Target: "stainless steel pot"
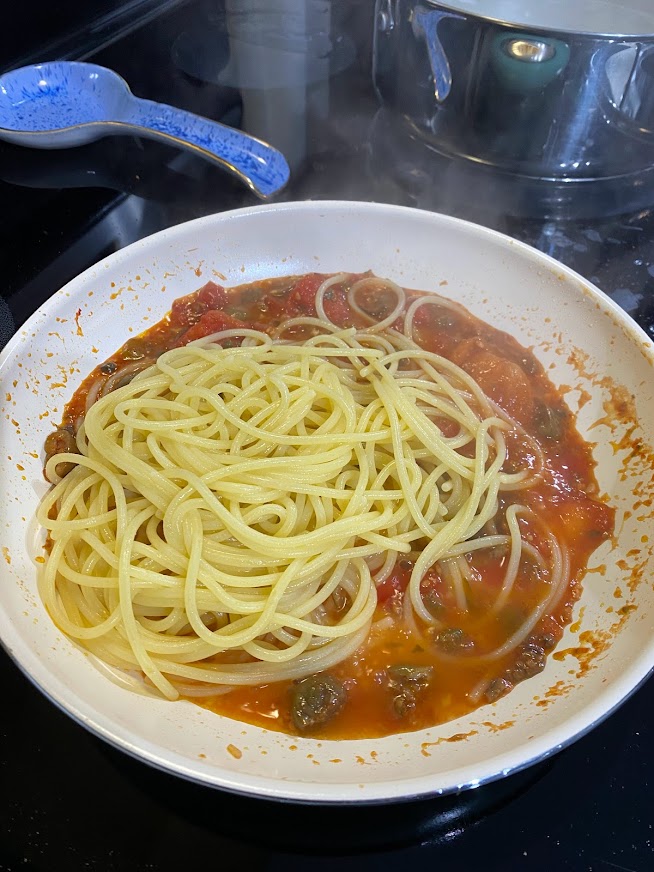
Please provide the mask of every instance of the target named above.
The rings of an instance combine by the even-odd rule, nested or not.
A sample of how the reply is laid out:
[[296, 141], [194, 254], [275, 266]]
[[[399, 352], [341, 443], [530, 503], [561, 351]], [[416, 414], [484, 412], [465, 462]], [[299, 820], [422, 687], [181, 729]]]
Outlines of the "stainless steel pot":
[[654, 0], [446, 0], [376, 0], [373, 77], [382, 102], [404, 117], [407, 123], [437, 151], [503, 170], [539, 178], [572, 179], [606, 178], [635, 173], [654, 164]]

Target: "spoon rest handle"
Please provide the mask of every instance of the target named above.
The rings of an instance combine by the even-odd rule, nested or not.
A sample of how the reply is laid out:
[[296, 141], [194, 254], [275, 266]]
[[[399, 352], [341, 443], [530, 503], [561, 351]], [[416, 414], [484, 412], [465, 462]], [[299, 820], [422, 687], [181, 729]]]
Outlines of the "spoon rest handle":
[[144, 99], [134, 98], [122, 121], [142, 130], [143, 135], [167, 141], [201, 154], [205, 158], [215, 161], [239, 177], [261, 198], [267, 198], [280, 191], [287, 184], [290, 174], [289, 167], [284, 157], [278, 150], [258, 139], [235, 129], [180, 109]]

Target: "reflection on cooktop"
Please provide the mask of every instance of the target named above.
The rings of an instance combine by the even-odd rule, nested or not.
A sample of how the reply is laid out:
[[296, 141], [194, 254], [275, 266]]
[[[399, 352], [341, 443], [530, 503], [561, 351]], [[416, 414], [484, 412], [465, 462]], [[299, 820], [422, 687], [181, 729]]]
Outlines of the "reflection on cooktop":
[[146, 766], [100, 742], [99, 748], [113, 766], [137, 788], [166, 806], [170, 814], [206, 831], [263, 848], [299, 854], [313, 852], [327, 856], [386, 850], [410, 844], [447, 842], [463, 831], [517, 800], [558, 763], [556, 757], [495, 782], [457, 794], [401, 803], [366, 805], [321, 806], [318, 814], [316, 805], [292, 805], [293, 828], [288, 828], [289, 804], [231, 794], [181, 780]]

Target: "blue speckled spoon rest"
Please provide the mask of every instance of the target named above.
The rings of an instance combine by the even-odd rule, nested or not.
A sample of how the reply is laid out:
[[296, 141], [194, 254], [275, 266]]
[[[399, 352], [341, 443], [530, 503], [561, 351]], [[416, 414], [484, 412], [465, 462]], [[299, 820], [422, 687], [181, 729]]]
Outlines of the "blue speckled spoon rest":
[[160, 139], [190, 150], [209, 160], [216, 162], [240, 178], [260, 197], [267, 198], [281, 190], [289, 180], [289, 167], [282, 154], [262, 141], [227, 126], [170, 106], [135, 97], [124, 80], [108, 68], [86, 63], [58, 61], [17, 69], [0, 76], [0, 139], [26, 146], [49, 149], [77, 146], [111, 134], [131, 134]]

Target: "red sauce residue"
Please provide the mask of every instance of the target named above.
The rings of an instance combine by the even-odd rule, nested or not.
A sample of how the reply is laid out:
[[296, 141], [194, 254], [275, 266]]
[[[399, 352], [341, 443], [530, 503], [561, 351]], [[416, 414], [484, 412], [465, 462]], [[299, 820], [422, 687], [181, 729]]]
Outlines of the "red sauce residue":
[[579, 611], [578, 619], [572, 624], [571, 623], [570, 629], [573, 634], [579, 632], [585, 611], [585, 607], [583, 605]]
[[495, 733], [500, 732], [513, 726], [514, 726], [515, 722], [514, 720], [509, 720], [500, 724], [492, 723], [494, 722], [486, 721], [482, 722], [482, 725], [488, 728], [491, 732]]
[[558, 698], [565, 696], [568, 692], [574, 688], [574, 685], [560, 680], [547, 690], [543, 699], [537, 700], [536, 704], [540, 707], [546, 707], [553, 703]]
[[230, 755], [236, 759], [242, 759], [243, 753], [239, 748], [234, 745], [230, 743], [226, 747], [226, 749]]
[[610, 377], [605, 377], [601, 380], [603, 388], [609, 392], [609, 398], [604, 400], [603, 405], [605, 416], [594, 422], [593, 427], [604, 425], [614, 429], [617, 424], [625, 424], [632, 425], [637, 422], [637, 416], [634, 396], [625, 387], [615, 384]]
[[579, 669], [575, 677], [580, 678], [588, 672], [594, 660], [605, 651], [609, 638], [609, 634], [603, 632], [597, 634], [592, 631], [586, 631], [580, 635], [580, 641], [589, 643], [557, 651], [553, 654], [553, 658], [558, 661], [563, 661], [566, 657], [571, 656], [577, 659], [579, 664]]
[[577, 678], [583, 677], [607, 651], [615, 635], [620, 631], [629, 615], [638, 608], [634, 603], [627, 603], [616, 612], [620, 617], [606, 630], [588, 630], [581, 633], [579, 637], [580, 645], [554, 652], [553, 658], [558, 661], [562, 661], [569, 656], [574, 657], [578, 662]]
[[620, 616], [625, 617], [638, 609], [637, 605], [633, 603], [627, 603], [617, 610], [617, 612]]
[[579, 392], [578, 407], [580, 411], [591, 399], [592, 395], [587, 390], [581, 389]]
[[[618, 479], [629, 486], [633, 497], [632, 505], [622, 513], [622, 529], [615, 532], [617, 537], [627, 523], [650, 524], [654, 521], [654, 449], [644, 441], [633, 394], [608, 376], [599, 374], [592, 369], [589, 355], [577, 349], [567, 359], [584, 378], [608, 395], [603, 404], [603, 414], [592, 426], [605, 426], [612, 433], [611, 447], [619, 460]], [[641, 535], [642, 549], [630, 549], [624, 557], [615, 561], [623, 576], [623, 582], [633, 595], [642, 580], [648, 578], [653, 554], [652, 546], [647, 535]], [[635, 607], [631, 602], [616, 610], [621, 618], [607, 630], [611, 638], [620, 630], [626, 617]], [[600, 654], [608, 641], [597, 638], [590, 651], [584, 654], [584, 663]], [[624, 596], [619, 585], [612, 595], [619, 600]]]
[[643, 553], [642, 559], [638, 560], [632, 558], [629, 562], [625, 559], [621, 559], [617, 561], [618, 567], [625, 573], [627, 586], [633, 594], [644, 577], [648, 576], [648, 568], [651, 558], [651, 553], [649, 549]]
[[428, 750], [431, 747], [437, 746], [443, 743], [454, 743], [464, 741], [470, 737], [478, 734], [478, 730], [472, 730], [466, 733], [458, 733], [448, 737], [441, 737], [434, 742], [425, 742], [421, 743], [421, 754], [426, 757], [432, 756]]
[[76, 335], [80, 336], [84, 336], [80, 323], [80, 319], [82, 312], [81, 308], [78, 308], [75, 314], [76, 331]]

